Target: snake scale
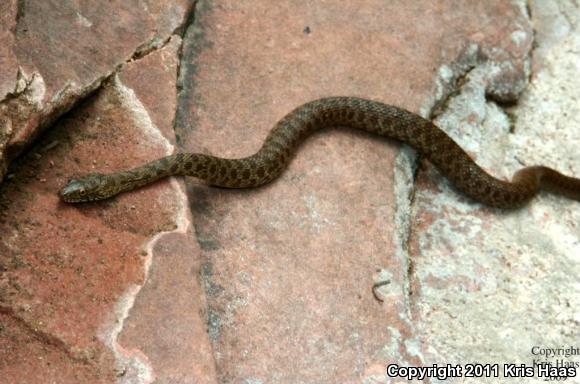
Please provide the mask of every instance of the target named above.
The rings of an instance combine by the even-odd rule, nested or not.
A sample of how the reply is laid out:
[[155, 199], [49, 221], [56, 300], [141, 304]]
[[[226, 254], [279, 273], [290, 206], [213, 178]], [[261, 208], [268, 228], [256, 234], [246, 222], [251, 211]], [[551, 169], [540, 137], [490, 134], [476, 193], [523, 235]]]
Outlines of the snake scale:
[[295, 109], [284, 117], [273, 127], [259, 151], [248, 157], [237, 159], [227, 159], [199, 153], [179, 153], [167, 156], [131, 170], [110, 174], [91, 174], [70, 182], [58, 192], [64, 202], [74, 203], [101, 200], [169, 176], [182, 175], [197, 177], [210, 185], [232, 188], [247, 188], [260, 186], [273, 180], [283, 172], [300, 143], [314, 131], [328, 126], [346, 126], [363, 130], [408, 144], [429, 160], [461, 191], [475, 200], [492, 207], [505, 208], [516, 208], [528, 201], [542, 189], [580, 201], [580, 179], [566, 176], [552, 169], [542, 166], [526, 167], [516, 172], [511, 183], [491, 176], [474, 162], [465, 151], [444, 132], [427, 119], [400, 108], [374, 101], [352, 97], [329, 97], [309, 102]]

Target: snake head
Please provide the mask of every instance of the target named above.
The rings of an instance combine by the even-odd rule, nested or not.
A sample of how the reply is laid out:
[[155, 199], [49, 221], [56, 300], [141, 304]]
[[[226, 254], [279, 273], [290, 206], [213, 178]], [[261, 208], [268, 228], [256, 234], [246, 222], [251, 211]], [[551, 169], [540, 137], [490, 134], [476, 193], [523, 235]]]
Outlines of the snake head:
[[105, 199], [111, 196], [109, 192], [109, 184], [107, 175], [97, 173], [93, 173], [77, 179], [71, 179], [68, 184], [59, 191], [59, 195], [64, 202], [73, 203], [87, 202]]

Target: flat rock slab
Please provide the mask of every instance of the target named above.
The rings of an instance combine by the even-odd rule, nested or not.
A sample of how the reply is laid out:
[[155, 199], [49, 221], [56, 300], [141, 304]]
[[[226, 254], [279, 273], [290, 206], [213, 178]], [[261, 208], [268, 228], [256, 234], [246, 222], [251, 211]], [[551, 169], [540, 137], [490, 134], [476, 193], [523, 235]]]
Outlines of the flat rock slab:
[[[492, 173], [505, 178], [523, 164], [543, 162], [570, 174], [579, 174], [576, 80], [578, 40], [578, 6], [540, 2], [528, 9], [523, 2], [488, 1], [483, 3], [384, 1], [375, 0], [314, 2], [252, 0], [241, 2], [199, 0], [189, 18], [191, 2], [110, 2], [107, 17], [57, 2], [10, 2], [0, 6], [0, 64], [16, 75], [0, 74], [0, 153], [17, 153], [50, 120], [77, 105], [9, 169], [7, 181], [0, 186], [0, 377], [8, 382], [109, 383], [396, 383], [386, 375], [387, 364], [420, 365], [475, 362], [532, 362], [531, 347], [573, 345], [578, 339], [579, 217], [568, 200], [542, 195], [522, 211], [507, 213], [485, 208], [457, 193], [426, 161], [419, 161], [406, 146], [343, 128], [320, 131], [302, 145], [286, 172], [270, 185], [252, 190], [213, 189], [191, 178], [165, 180], [105, 202], [73, 206], [60, 202], [55, 192], [72, 176], [125, 169], [176, 151], [204, 152], [226, 157], [244, 157], [256, 151], [275, 122], [301, 103], [324, 96], [351, 95], [383, 101], [431, 117]], [[542, 44], [540, 57], [532, 63], [533, 23]], [[40, 21], [58, 10], [63, 18], [43, 29]], [[569, 23], [565, 33], [549, 22], [560, 17]], [[377, 282], [388, 282], [376, 292], [385, 302], [376, 301], [370, 289]], [[511, 109], [494, 102], [517, 101], [522, 105]], [[531, 74], [531, 68], [550, 70]]]

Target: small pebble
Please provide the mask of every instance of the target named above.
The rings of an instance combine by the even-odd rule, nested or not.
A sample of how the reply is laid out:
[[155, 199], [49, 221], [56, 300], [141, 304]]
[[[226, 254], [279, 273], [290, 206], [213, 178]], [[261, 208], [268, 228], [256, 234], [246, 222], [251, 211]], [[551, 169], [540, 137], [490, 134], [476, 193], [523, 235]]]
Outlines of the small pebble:
[[54, 140], [43, 148], [42, 151], [45, 152], [55, 147], [59, 144], [59, 142], [58, 140]]

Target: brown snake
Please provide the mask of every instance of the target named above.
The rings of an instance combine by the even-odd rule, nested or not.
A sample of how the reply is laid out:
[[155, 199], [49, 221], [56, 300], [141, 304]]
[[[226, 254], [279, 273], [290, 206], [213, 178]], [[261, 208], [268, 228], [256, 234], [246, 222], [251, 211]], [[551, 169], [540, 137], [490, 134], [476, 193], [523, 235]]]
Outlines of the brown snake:
[[430, 121], [400, 108], [369, 100], [351, 97], [330, 97], [309, 102], [295, 109], [279, 121], [270, 132], [259, 151], [249, 157], [238, 159], [226, 159], [204, 154], [190, 153], [180, 153], [164, 157], [132, 170], [110, 174], [90, 174], [77, 180], [72, 180], [58, 192], [65, 202], [74, 203], [106, 199], [124, 191], [128, 191], [168, 176], [177, 175], [195, 176], [212, 185], [230, 188], [247, 188], [260, 186], [278, 177], [285, 168], [300, 143], [315, 130], [330, 126], [347, 126], [363, 130], [406, 143], [428, 159], [460, 190], [475, 200], [490, 206], [502, 208], [514, 208], [520, 206], [536, 195], [541, 188], [580, 201], [580, 179], [566, 176], [552, 169], [542, 166], [526, 167], [515, 173], [512, 182], [503, 181], [488, 174], [473, 161], [466, 152], [445, 133]]

